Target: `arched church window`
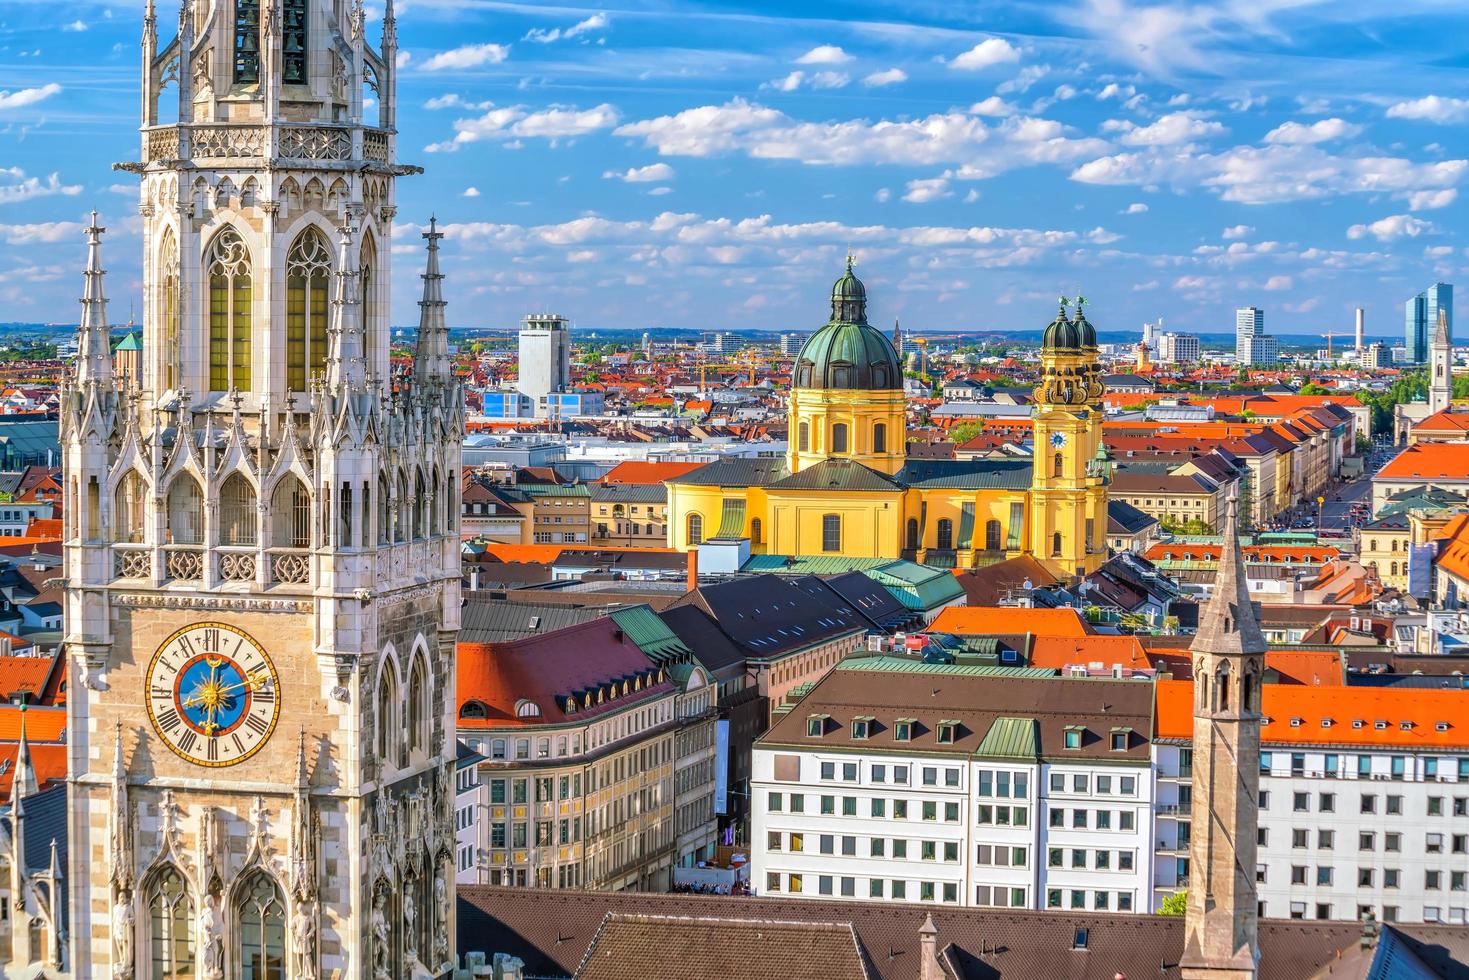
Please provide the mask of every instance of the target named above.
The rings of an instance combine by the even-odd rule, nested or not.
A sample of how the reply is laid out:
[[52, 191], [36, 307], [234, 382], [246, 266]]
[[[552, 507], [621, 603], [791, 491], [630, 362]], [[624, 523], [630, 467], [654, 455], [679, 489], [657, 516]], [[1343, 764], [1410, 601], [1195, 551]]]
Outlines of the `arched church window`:
[[304, 484], [296, 477], [288, 475], [277, 484], [271, 496], [271, 546], [279, 548], [310, 548], [311, 522], [311, 506], [310, 495]]
[[172, 229], [165, 227], [159, 253], [159, 293], [157, 297], [159, 318], [162, 329], [162, 343], [160, 352], [163, 391], [176, 390], [180, 384], [180, 359], [179, 268], [177, 243]]
[[1215, 698], [1214, 711], [1228, 711], [1230, 707], [1229, 689], [1230, 685], [1230, 671], [1227, 663], [1221, 663], [1215, 673], [1214, 690]]
[[282, 58], [283, 80], [285, 84], [306, 84], [308, 80], [308, 11], [307, 0], [284, 0], [282, 10]]
[[703, 523], [701, 514], [695, 513], [690, 513], [687, 518], [687, 542], [689, 546], [696, 546], [702, 543], [702, 529]]
[[395, 527], [394, 542], [401, 542], [408, 540], [411, 528], [411, 502], [409, 498], [409, 485], [405, 474], [400, 473], [398, 480], [398, 497], [395, 518]]
[[936, 532], [936, 546], [938, 550], [953, 550], [953, 525], [951, 520], [947, 518], [942, 518], [937, 521]]
[[429, 508], [431, 503], [421, 470], [415, 475], [414, 527], [413, 538], [422, 540], [428, 536], [428, 524]]
[[237, 954], [241, 980], [285, 980], [285, 912], [281, 890], [269, 875], [261, 871], [254, 871], [241, 890], [237, 913], [239, 933]]
[[291, 391], [305, 391], [312, 375], [324, 371], [328, 349], [329, 281], [332, 271], [332, 253], [319, 229], [308, 228], [296, 239], [287, 256], [287, 385]]
[[1062, 550], [1062, 536], [1060, 532], [1053, 532], [1052, 539], [1052, 557], [1060, 557]]
[[843, 454], [848, 452], [848, 427], [846, 423], [837, 423], [832, 426], [832, 438], [831, 450], [833, 454]]
[[810, 426], [808, 422], [802, 421], [798, 427], [798, 452], [805, 452], [809, 451], [810, 439]]
[[229, 227], [216, 236], [208, 254], [210, 345], [210, 391], [226, 391], [234, 387], [243, 391], [251, 388], [251, 336], [252, 272], [249, 252], [238, 233]]
[[174, 867], [165, 867], [152, 880], [147, 892], [148, 940], [153, 977], [163, 980], [181, 980], [194, 977], [193, 905], [184, 879]]
[[374, 369], [377, 345], [378, 315], [377, 286], [375, 276], [375, 269], [377, 262], [375, 241], [370, 231], [364, 233], [359, 249], [360, 261], [360, 308], [363, 327], [363, 344], [364, 358], [370, 374]]
[[233, 64], [234, 81], [235, 85], [252, 85], [260, 82], [260, 52], [259, 48], [260, 28], [260, 0], [235, 0], [235, 22]]
[[1053, 455], [1053, 478], [1061, 478], [1063, 475], [1063, 469], [1064, 461], [1063, 454], [1058, 452]]
[[852, 366], [848, 364], [835, 364], [830, 367], [831, 379], [830, 386], [837, 389], [847, 389], [852, 387]]
[[1002, 531], [1000, 522], [997, 520], [991, 520], [986, 523], [985, 532], [985, 546], [986, 550], [995, 551], [1000, 549], [1002, 544]]
[[887, 453], [887, 427], [885, 423], [879, 422], [874, 424], [873, 429], [873, 453]]
[[423, 658], [417, 655], [414, 660], [410, 673], [407, 706], [408, 713], [406, 731], [412, 750], [422, 750], [427, 746], [428, 694], [428, 687]]
[[193, 545], [202, 544], [203, 526], [203, 495], [196, 481], [191, 476], [181, 475], [171, 485], [166, 498], [168, 541], [174, 544]]
[[146, 496], [142, 476], [135, 471], [129, 471], [119, 483], [114, 493], [114, 542], [140, 543], [145, 540], [146, 525], [145, 518], [145, 502]]
[[236, 473], [227, 478], [220, 492], [220, 521], [219, 544], [229, 546], [246, 546], [258, 543], [256, 494], [253, 488], [243, 475]]
[[377, 482], [377, 502], [378, 544], [383, 545], [389, 543], [391, 531], [391, 516], [388, 484], [384, 475], [379, 474]]
[[920, 544], [919, 539], [919, 524], [916, 518], [910, 518], [907, 522], [906, 533], [907, 549], [912, 550], [917, 550]]
[[396, 717], [399, 697], [398, 692], [399, 688], [395, 664], [385, 658], [380, 673], [377, 696], [377, 752], [380, 759], [386, 761], [395, 755], [392, 750], [395, 743], [393, 732], [397, 726]]

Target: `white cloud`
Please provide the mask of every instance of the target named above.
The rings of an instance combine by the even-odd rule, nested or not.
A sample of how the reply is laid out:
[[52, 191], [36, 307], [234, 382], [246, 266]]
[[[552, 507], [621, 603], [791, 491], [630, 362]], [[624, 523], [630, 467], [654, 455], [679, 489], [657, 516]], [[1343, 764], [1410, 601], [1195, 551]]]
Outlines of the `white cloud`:
[[522, 106], [492, 108], [477, 118], [454, 121], [456, 133], [452, 140], [426, 147], [429, 152], [451, 152], [463, 144], [492, 139], [541, 138], [551, 140], [576, 137], [616, 126], [620, 116], [613, 106], [604, 104], [586, 110], [556, 106], [530, 113]]
[[560, 40], [567, 40], [606, 29], [611, 21], [605, 13], [597, 13], [568, 28], [532, 29], [526, 33], [522, 40], [538, 43], [547, 44]]
[[607, 171], [602, 174], [604, 179], [616, 179], [629, 183], [654, 183], [667, 181], [673, 179], [675, 175], [674, 169], [667, 163], [660, 162], [638, 168], [631, 168], [623, 172]]
[[928, 179], [917, 179], [908, 181], [906, 185], [906, 192], [903, 196], [903, 200], [912, 203], [926, 203], [954, 196], [949, 187], [949, 180], [945, 177]]
[[646, 192], [648, 196], [661, 196], [669, 194], [673, 192], [673, 188], [666, 185], [662, 185], [651, 188]]
[[1435, 230], [1433, 223], [1405, 214], [1399, 214], [1386, 217], [1370, 223], [1353, 225], [1347, 229], [1347, 238], [1354, 240], [1360, 239], [1370, 235], [1381, 241], [1385, 242], [1405, 237], [1413, 238]]
[[980, 200], [981, 195], [977, 189], [971, 188], [965, 195], [963, 199], [965, 203], [974, 203]]
[[1458, 198], [1458, 191], [1452, 188], [1431, 191], [1418, 191], [1408, 194], [1409, 209], [1414, 210], [1431, 210], [1445, 207], [1453, 203]]
[[1287, 275], [1276, 275], [1269, 278], [1262, 288], [1266, 291], [1284, 291], [1293, 288], [1293, 281], [1291, 277]]
[[841, 47], [833, 45], [821, 45], [811, 49], [794, 61], [798, 64], [809, 65], [838, 65], [845, 64], [853, 60], [853, 56], [844, 51]]
[[1452, 246], [1443, 245], [1439, 246], [1427, 246], [1424, 250], [1424, 256], [1427, 258], [1437, 259], [1446, 258], [1452, 255], [1455, 249]]
[[845, 87], [850, 81], [850, 77], [843, 72], [825, 71], [814, 74], [810, 80], [810, 87], [817, 89], [832, 89]]
[[1032, 65], [1024, 68], [1013, 78], [996, 86], [996, 90], [1000, 95], [1025, 92], [1043, 77], [1049, 73], [1049, 66], [1043, 65]]
[[958, 55], [948, 62], [949, 67], [956, 70], [976, 71], [1002, 64], [1019, 62], [1020, 51], [1004, 39], [992, 37], [980, 42], [967, 51]]
[[494, 103], [489, 101], [479, 102], [468, 102], [456, 93], [449, 93], [428, 99], [424, 104], [424, 109], [435, 110], [446, 108], [463, 108], [480, 111], [492, 108]]
[[481, 196], [481, 192], [475, 187], [472, 186], [467, 188], [463, 191], [462, 196], [466, 198], [476, 198]]
[[1297, 144], [1312, 144], [1356, 136], [1363, 128], [1359, 125], [1349, 123], [1339, 118], [1334, 117], [1307, 124], [1291, 121], [1284, 123], [1266, 134], [1263, 142], [1272, 143]]
[[889, 69], [872, 73], [863, 78], [863, 84], [868, 87], [884, 87], [902, 83], [908, 80], [908, 75], [902, 69], [896, 68]]
[[83, 21], [78, 19], [64, 25], [60, 28], [65, 32], [78, 33], [84, 32], [89, 29], [89, 25]]
[[789, 92], [797, 90], [805, 79], [805, 72], [800, 70], [794, 70], [782, 78], [773, 80], [760, 87], [783, 92]]
[[79, 238], [84, 228], [84, 224], [77, 222], [50, 222], [48, 223], [22, 224], [12, 225], [0, 224], [0, 241], [12, 245], [52, 244]]
[[973, 114], [985, 116], [1004, 117], [1012, 115], [1017, 111], [1016, 107], [1006, 102], [998, 96], [991, 96], [971, 106], [969, 111]]
[[1469, 119], [1469, 99], [1430, 95], [1419, 99], [1397, 103], [1387, 108], [1386, 115], [1391, 118], [1420, 120], [1443, 124], [1455, 123]]
[[1244, 238], [1254, 233], [1255, 230], [1253, 226], [1238, 224], [1224, 229], [1221, 234], [1223, 239], [1228, 240], [1235, 240]]
[[412, 62], [412, 52], [405, 50], [398, 52], [395, 61], [395, 68], [402, 69], [406, 67]]
[[1129, 120], [1106, 120], [1102, 125], [1103, 131], [1121, 133], [1120, 142], [1133, 146], [1172, 146], [1222, 134], [1228, 131], [1220, 122], [1205, 118], [1205, 114], [1194, 111], [1181, 111], [1163, 115], [1149, 125], [1139, 126]]
[[[45, 181], [33, 176], [27, 177], [25, 172], [17, 168], [0, 169], [0, 205], [19, 203], [49, 196], [77, 196], [83, 189], [81, 185], [62, 185], [58, 173], [52, 173]], [[131, 192], [136, 193], [138, 188], [134, 187]]]
[[1096, 95], [1096, 99], [1100, 101], [1115, 98], [1121, 100], [1129, 99], [1136, 94], [1136, 88], [1132, 85], [1123, 85], [1113, 82], [1104, 86]]
[[625, 124], [615, 131], [617, 136], [642, 137], [647, 146], [656, 148], [662, 155], [707, 156], [736, 149], [742, 136], [753, 131], [779, 125], [788, 118], [781, 112], [737, 98], [721, 106], [705, 106], [684, 110], [676, 114]]
[[509, 53], [509, 47], [492, 43], [483, 43], [463, 46], [436, 54], [423, 63], [424, 70], [431, 71], [446, 69], [467, 69], [489, 64], [497, 64], [505, 61]]
[[62, 87], [54, 83], [49, 83], [43, 86], [12, 91], [6, 90], [0, 90], [0, 110], [25, 107], [38, 103], [58, 94], [62, 91]]
[[874, 194], [874, 199], [880, 203], [885, 203], [891, 199], [891, 191], [887, 188], [881, 188]]
[[1136, 202], [1129, 205], [1122, 213], [1130, 215], [1145, 213], [1150, 209], [1146, 203]]

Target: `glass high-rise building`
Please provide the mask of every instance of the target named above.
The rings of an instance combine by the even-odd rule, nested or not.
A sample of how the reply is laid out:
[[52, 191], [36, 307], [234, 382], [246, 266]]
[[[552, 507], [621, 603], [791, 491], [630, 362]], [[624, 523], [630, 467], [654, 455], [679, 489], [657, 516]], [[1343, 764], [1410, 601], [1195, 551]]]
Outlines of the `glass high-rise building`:
[[1453, 289], [1452, 284], [1437, 283], [1413, 297], [1405, 305], [1405, 345], [1408, 363], [1427, 363], [1429, 347], [1441, 310], [1445, 318], [1451, 338], [1453, 334]]
[[1250, 339], [1264, 335], [1264, 311], [1254, 306], [1236, 309], [1236, 365], [1247, 366], [1257, 362], [1253, 360]]

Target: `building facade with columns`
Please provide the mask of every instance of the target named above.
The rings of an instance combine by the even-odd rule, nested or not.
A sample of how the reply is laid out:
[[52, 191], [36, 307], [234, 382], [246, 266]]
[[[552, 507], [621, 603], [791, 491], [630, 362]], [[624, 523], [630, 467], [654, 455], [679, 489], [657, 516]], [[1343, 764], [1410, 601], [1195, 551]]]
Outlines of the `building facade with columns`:
[[119, 384], [108, 346], [100, 224], [91, 225], [79, 357], [62, 391], [61, 426], [69, 506], [64, 530], [69, 698], [69, 963], [43, 964], [82, 977], [390, 978], [446, 975], [453, 959], [453, 652], [459, 612], [458, 501], [463, 400], [449, 363], [436, 230], [430, 226], [418, 350], [412, 376], [389, 378], [388, 308], [395, 178], [417, 171], [394, 162], [396, 20], [389, 0], [378, 46], [369, 43], [361, 0], [183, 0], [176, 37], [160, 45], [158, 11], [147, 0], [143, 36], [143, 125], [138, 161], [121, 166], [141, 178], [144, 313], [141, 376], [136, 386]]

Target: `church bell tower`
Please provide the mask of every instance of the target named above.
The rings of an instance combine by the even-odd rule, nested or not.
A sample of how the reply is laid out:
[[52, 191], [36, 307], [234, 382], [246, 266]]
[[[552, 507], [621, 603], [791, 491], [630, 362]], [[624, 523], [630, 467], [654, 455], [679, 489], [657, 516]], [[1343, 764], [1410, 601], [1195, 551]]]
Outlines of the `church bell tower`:
[[100, 222], [91, 224], [78, 364], [61, 391], [61, 431], [68, 499], [64, 526], [68, 673], [70, 968], [72, 976], [391, 980], [448, 974], [453, 960], [453, 654], [459, 614], [458, 499], [463, 398], [450, 368], [436, 229], [430, 225], [417, 356], [412, 374], [390, 373], [388, 312], [395, 178], [419, 171], [395, 162], [395, 7], [387, 0], [378, 46], [368, 43], [363, 0], [182, 0], [175, 37], [161, 46], [155, 0], [146, 0], [142, 44], [142, 131], [138, 162], [118, 166], [140, 177], [144, 246], [142, 379], [120, 386], [110, 361]]

